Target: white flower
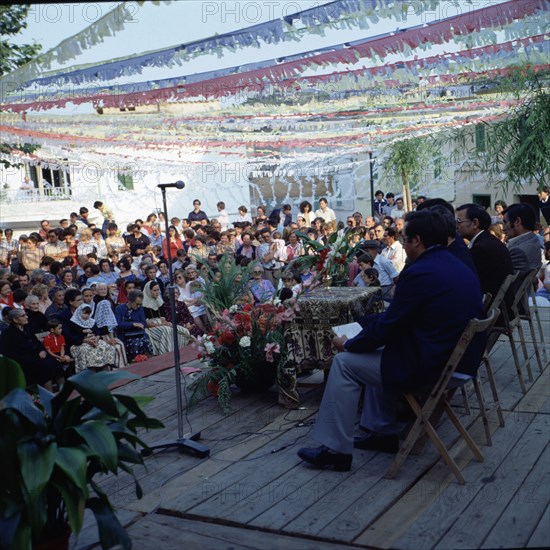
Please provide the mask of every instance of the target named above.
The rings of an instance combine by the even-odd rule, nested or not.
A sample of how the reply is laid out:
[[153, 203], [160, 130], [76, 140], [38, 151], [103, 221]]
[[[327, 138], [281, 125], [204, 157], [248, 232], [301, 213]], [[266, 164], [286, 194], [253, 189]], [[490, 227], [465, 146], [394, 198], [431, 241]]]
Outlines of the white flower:
[[238, 311], [238, 307], [237, 305], [233, 305], [229, 308], [229, 312], [232, 313], [234, 313]]
[[274, 306], [279, 306], [281, 304], [281, 300], [278, 298], [274, 298], [272, 303], [273, 303]]
[[215, 347], [213, 343], [212, 342], [208, 340], [209, 341], [204, 342], [204, 347], [207, 353], [212, 353], [215, 351]]
[[239, 344], [242, 348], [250, 347], [251, 343], [251, 341], [250, 337], [246, 336], [244, 336], [240, 339]]

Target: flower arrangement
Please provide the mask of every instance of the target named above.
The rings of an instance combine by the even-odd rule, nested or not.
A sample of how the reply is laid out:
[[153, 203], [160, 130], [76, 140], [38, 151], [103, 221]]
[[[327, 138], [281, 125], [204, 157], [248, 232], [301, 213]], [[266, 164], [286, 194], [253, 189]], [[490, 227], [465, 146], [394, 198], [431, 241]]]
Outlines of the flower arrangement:
[[276, 299], [274, 302], [255, 305], [247, 304], [240, 306], [234, 305], [223, 311], [221, 315], [216, 316], [213, 328], [207, 335], [198, 338], [198, 358], [210, 366], [191, 386], [192, 392], [191, 403], [196, 402], [198, 398], [209, 393], [216, 395], [224, 415], [230, 412], [231, 384], [237, 384], [243, 391], [266, 390], [274, 383], [278, 376], [278, 369], [285, 355], [285, 345], [282, 325], [284, 321], [291, 320], [295, 310], [286, 308]]
[[315, 272], [315, 281], [331, 280], [335, 285], [345, 285], [348, 279], [348, 265], [352, 261], [355, 244], [351, 242], [352, 233], [350, 232], [340, 235], [336, 232], [332, 233], [327, 244], [321, 243], [311, 239], [305, 233], [297, 232], [296, 234], [301, 240], [304, 247], [305, 254], [294, 259], [289, 266], [291, 268], [296, 268], [301, 271], [307, 267]]

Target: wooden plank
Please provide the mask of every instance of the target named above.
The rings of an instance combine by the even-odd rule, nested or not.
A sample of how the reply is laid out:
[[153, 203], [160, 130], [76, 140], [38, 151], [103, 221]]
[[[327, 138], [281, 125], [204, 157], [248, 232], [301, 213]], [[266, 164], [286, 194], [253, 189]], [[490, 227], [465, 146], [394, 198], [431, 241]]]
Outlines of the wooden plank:
[[[490, 531], [512, 499], [516, 491], [536, 462], [546, 444], [550, 418], [545, 415], [537, 415], [530, 424], [507, 458], [495, 471], [490, 480], [491, 486], [490, 491], [481, 491], [476, 494], [467, 508], [453, 524], [446, 535], [438, 542], [436, 548], [448, 549], [479, 548]], [[477, 526], [473, 530], [472, 525]]]
[[[317, 507], [317, 512], [324, 516], [326, 525], [320, 530], [319, 535], [337, 539], [342, 537], [351, 542], [363, 533], [368, 526], [403, 497], [411, 488], [421, 476], [430, 470], [440, 457], [435, 448], [430, 443], [420, 455], [411, 455], [395, 480], [390, 480], [383, 478], [388, 467], [394, 459], [394, 455], [380, 455], [380, 460], [384, 461], [380, 466], [380, 471], [376, 472], [369, 470], [368, 474], [377, 475], [378, 481], [366, 491], [357, 494], [351, 505], [339, 511], [338, 515], [332, 518], [327, 516]], [[447, 445], [456, 440], [457, 435], [451, 423], [445, 419], [438, 428]], [[311, 515], [309, 510], [295, 522], [298, 526]]]
[[[408, 501], [411, 513], [403, 513], [404, 526], [400, 531], [402, 536], [393, 538], [392, 545], [401, 549], [431, 548], [446, 534], [450, 527], [469, 505], [476, 493], [480, 491], [489, 491], [488, 487], [493, 487], [490, 481], [495, 469], [504, 461], [514, 445], [526, 431], [535, 415], [524, 415], [523, 422], [512, 421], [508, 413], [506, 427], [495, 432], [493, 439], [493, 446], [484, 448], [485, 460], [483, 464], [473, 462], [464, 471], [467, 481], [464, 486], [453, 482], [446, 485], [442, 485], [435, 483], [428, 484], [426, 478], [419, 481], [411, 493], [403, 497]], [[415, 514], [414, 508], [420, 509], [419, 513]]]
[[[296, 453], [297, 448], [308, 443], [301, 440], [297, 442], [293, 435], [294, 445], [279, 456], [266, 457], [256, 475], [244, 472], [238, 484], [241, 490], [242, 498], [230, 505], [217, 497], [192, 510], [193, 513], [202, 513], [222, 517], [227, 520], [273, 529], [279, 527], [280, 520], [285, 523], [322, 498], [328, 492], [337, 490], [341, 487], [341, 483], [346, 481], [373, 457], [365, 456], [359, 457], [354, 464], [354, 473], [325, 472], [304, 466]], [[271, 510], [275, 505], [279, 509], [272, 515]], [[262, 514], [263, 518], [257, 522], [256, 517]], [[247, 487], [251, 489], [246, 493], [242, 489]], [[280, 438], [281, 444], [285, 438]]]
[[[215, 456], [215, 442], [213, 448], [211, 443], [244, 432], [243, 439], [254, 439], [254, 436], [247, 436], [246, 433], [257, 432], [259, 418], [266, 422], [273, 416], [281, 414], [281, 409], [276, 406], [270, 408], [275, 409], [270, 413], [266, 411], [265, 404], [258, 400], [255, 407], [248, 399], [248, 405], [234, 414], [235, 424], [231, 427], [236, 431], [228, 432], [228, 418], [220, 415], [217, 403], [213, 403], [216, 413], [209, 416], [201, 415], [199, 419], [191, 421], [194, 428], [202, 431], [202, 442], [207, 445], [211, 445], [211, 450]], [[160, 500], [161, 488], [183, 472], [192, 470], [205, 460], [182, 454], [177, 451], [167, 451], [145, 458], [148, 471], [139, 470], [137, 475], [145, 495], [152, 492], [157, 496], [157, 505], [166, 502], [164, 489]], [[132, 476], [126, 476], [125, 484], [122, 479], [112, 480], [116, 485], [117, 499], [127, 506], [135, 500]], [[177, 434], [176, 422], [174, 418], [171, 424], [166, 425], [172, 438]], [[239, 441], [236, 439], [227, 444], [234, 445]], [[265, 438], [260, 440], [260, 445], [265, 443]], [[200, 415], [198, 410], [192, 413]], [[165, 436], [161, 440], [170, 439]], [[155, 442], [159, 439], [157, 435]]]
[[[193, 486], [201, 484], [217, 473], [226, 468], [233, 461], [239, 460], [258, 450], [265, 445], [265, 439], [249, 437], [239, 444], [223, 450], [214, 457], [202, 461], [196, 464], [192, 471], [186, 472], [172, 480], [161, 489], [157, 488], [149, 493], [140, 501], [129, 504], [129, 508], [136, 511], [149, 511], [156, 508], [161, 498], [165, 506], [176, 510], [180, 507], [186, 508], [186, 494]], [[255, 429], [256, 432], [262, 433], [283, 432], [283, 428], [288, 424], [289, 413], [293, 421], [307, 418], [315, 412], [319, 402], [318, 392], [314, 392], [318, 395], [310, 400], [303, 403], [304, 409], [292, 411], [281, 410], [281, 414], [264, 427]], [[242, 431], [239, 423], [235, 428], [236, 433]], [[226, 436], [230, 434], [227, 430], [227, 424], [225, 422]]]
[[393, 501], [404, 489], [408, 483], [412, 483], [412, 479], [427, 467], [424, 460], [419, 460], [409, 472], [406, 481], [402, 480], [398, 484], [388, 485], [383, 488], [384, 482], [381, 478], [389, 465], [393, 457], [386, 454], [367, 452], [356, 452], [354, 458], [358, 466], [349, 474], [336, 478], [334, 472], [323, 472], [322, 477], [314, 480], [301, 492], [305, 497], [300, 503], [300, 508], [290, 509], [282, 502], [254, 520], [253, 525], [270, 524], [288, 530], [326, 538], [350, 542], [358, 532], [362, 531], [369, 520], [369, 513], [379, 514], [388, 501]]
[[[394, 540], [402, 536], [405, 532], [434, 501], [441, 492], [451, 483], [456, 481], [454, 476], [450, 471], [445, 463], [438, 461], [432, 469], [425, 474], [411, 490], [410, 492], [405, 494], [374, 523], [354, 540], [357, 544], [363, 544], [383, 548], [390, 548]], [[447, 447], [461, 470], [473, 459], [470, 449], [461, 437], [456, 445]], [[479, 418], [470, 430], [471, 435], [478, 441], [483, 431], [482, 423]], [[495, 432], [496, 426], [491, 425], [491, 431]], [[418, 503], [418, 495], [422, 495], [422, 499]], [[411, 500], [416, 504], [411, 507]]]
[[517, 412], [538, 412], [541, 410], [542, 406], [550, 397], [550, 377], [548, 374], [548, 369], [546, 369], [530, 387], [525, 395], [516, 406], [514, 410]]
[[[529, 474], [519, 487], [505, 510], [483, 543], [481, 548], [521, 548], [526, 546], [532, 534], [535, 530], [543, 514], [543, 510], [547, 509], [550, 501], [550, 475], [548, 469], [550, 458], [550, 448], [548, 444]], [[546, 527], [547, 539], [550, 534], [550, 522]]]
[[546, 507], [542, 516], [539, 522], [531, 536], [526, 546], [528, 548], [550, 548], [550, 507]]
[[319, 540], [313, 540], [297, 536], [290, 536], [247, 528], [240, 528], [232, 526], [199, 522], [182, 518], [155, 514], [141, 520], [129, 529], [129, 533], [132, 539], [133, 547], [142, 550], [157, 550], [161, 548], [173, 548], [177, 547], [202, 548], [210, 550], [245, 549], [255, 550], [259, 548], [283, 548], [287, 550], [342, 550], [349, 549], [349, 545], [341, 545]]

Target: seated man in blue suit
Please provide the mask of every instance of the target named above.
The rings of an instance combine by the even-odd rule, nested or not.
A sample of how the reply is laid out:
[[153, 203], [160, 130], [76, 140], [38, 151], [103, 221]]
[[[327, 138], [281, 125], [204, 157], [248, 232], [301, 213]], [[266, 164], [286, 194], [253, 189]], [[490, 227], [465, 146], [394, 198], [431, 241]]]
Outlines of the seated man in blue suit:
[[[343, 353], [338, 353], [333, 361], [316, 424], [312, 436], [323, 445], [317, 448], [305, 448], [298, 451], [299, 458], [316, 467], [329, 467], [339, 471], [348, 471], [351, 467], [353, 447], [395, 453], [398, 449], [398, 434], [403, 426], [396, 421], [398, 391], [430, 386], [438, 379], [460, 336], [470, 319], [483, 317], [482, 297], [479, 280], [472, 270], [447, 250], [447, 228], [445, 222], [438, 213], [428, 210], [408, 213], [404, 231], [405, 249], [410, 265], [401, 274], [396, 287], [394, 300], [385, 312], [359, 320], [364, 329], [352, 339], [336, 338], [334, 344]], [[458, 370], [467, 374], [473, 374], [479, 365], [484, 345], [483, 338], [476, 340], [469, 348]], [[364, 387], [365, 393], [360, 425], [364, 432], [360, 437], [354, 437], [354, 427], [358, 403]]]

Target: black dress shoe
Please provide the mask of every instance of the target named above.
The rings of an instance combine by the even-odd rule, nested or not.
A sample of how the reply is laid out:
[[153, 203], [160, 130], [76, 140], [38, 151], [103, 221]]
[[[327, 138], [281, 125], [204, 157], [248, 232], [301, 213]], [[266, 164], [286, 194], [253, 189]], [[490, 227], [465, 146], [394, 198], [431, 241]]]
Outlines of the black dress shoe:
[[331, 468], [336, 471], [349, 471], [351, 468], [352, 458], [352, 454], [346, 454], [333, 452], [324, 446], [316, 448], [303, 448], [298, 450], [298, 456], [307, 463], [317, 468], [329, 469]]
[[394, 454], [398, 453], [399, 447], [399, 439], [397, 435], [387, 435], [377, 434], [373, 432], [368, 432], [362, 435], [354, 437], [354, 447], [360, 449], [367, 450], [371, 450]]

